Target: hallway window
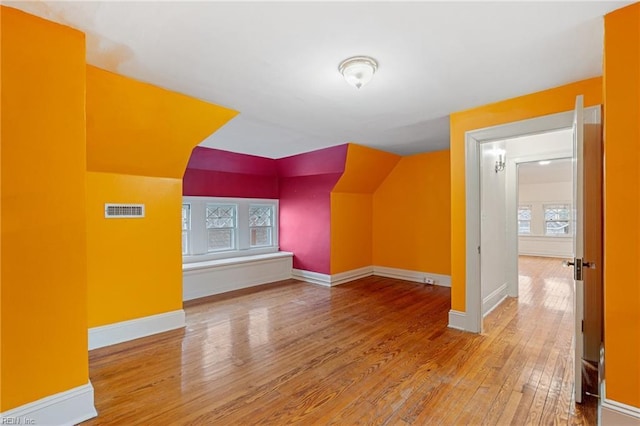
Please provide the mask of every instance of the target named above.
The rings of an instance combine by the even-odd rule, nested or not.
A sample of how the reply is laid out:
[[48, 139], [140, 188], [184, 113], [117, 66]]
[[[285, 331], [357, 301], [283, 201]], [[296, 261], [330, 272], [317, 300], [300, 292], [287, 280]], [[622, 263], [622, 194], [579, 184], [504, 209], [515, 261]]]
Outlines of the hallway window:
[[531, 234], [531, 216], [532, 218], [531, 209], [531, 205], [522, 205], [518, 207], [518, 231], [519, 235], [524, 235]]
[[560, 204], [556, 205], [544, 205], [545, 231], [545, 235], [555, 236], [556, 235], [568, 235], [570, 230], [570, 220], [571, 210], [569, 205], [565, 204]]

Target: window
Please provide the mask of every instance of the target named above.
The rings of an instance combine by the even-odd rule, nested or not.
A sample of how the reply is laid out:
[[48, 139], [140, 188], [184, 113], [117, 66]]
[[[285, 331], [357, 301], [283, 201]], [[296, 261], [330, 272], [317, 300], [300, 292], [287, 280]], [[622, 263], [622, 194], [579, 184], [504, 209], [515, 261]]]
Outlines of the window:
[[189, 235], [191, 228], [191, 223], [190, 204], [182, 204], [182, 254], [185, 255], [189, 253]]
[[252, 247], [263, 247], [272, 245], [273, 217], [273, 206], [267, 205], [250, 205], [249, 210], [250, 245]]
[[559, 204], [557, 205], [545, 205], [544, 208], [545, 230], [545, 235], [557, 236], [558, 235], [569, 235], [569, 230], [571, 211], [570, 206], [566, 204]]
[[185, 263], [249, 255], [272, 253], [278, 251], [278, 230], [277, 226], [278, 212], [278, 201], [267, 199], [251, 199], [208, 197], [184, 197], [182, 211], [182, 229], [183, 259]]
[[531, 206], [527, 205], [522, 205], [518, 207], [518, 234], [522, 235], [531, 234], [531, 219], [532, 215], [531, 210]]
[[206, 204], [206, 211], [207, 245], [207, 252], [226, 250], [231, 250], [235, 248], [236, 224], [236, 211], [237, 207], [233, 205]]

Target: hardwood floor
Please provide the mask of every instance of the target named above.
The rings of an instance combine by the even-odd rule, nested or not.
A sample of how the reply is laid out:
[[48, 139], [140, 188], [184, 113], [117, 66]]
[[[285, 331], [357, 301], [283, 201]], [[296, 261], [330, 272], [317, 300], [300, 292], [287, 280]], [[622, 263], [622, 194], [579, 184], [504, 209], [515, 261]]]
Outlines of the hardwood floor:
[[96, 350], [90, 352], [90, 371], [99, 417], [82, 424], [204, 425], [357, 424], [415, 425], [502, 424], [595, 424], [595, 402], [591, 397], [581, 406], [575, 406], [572, 396], [572, 284], [569, 270], [561, 268], [558, 261], [539, 258], [521, 258], [520, 299], [508, 299], [485, 319], [485, 334], [474, 335], [447, 328], [450, 289], [371, 276], [338, 287], [326, 288], [290, 280], [255, 290], [214, 297], [186, 305], [187, 328]]

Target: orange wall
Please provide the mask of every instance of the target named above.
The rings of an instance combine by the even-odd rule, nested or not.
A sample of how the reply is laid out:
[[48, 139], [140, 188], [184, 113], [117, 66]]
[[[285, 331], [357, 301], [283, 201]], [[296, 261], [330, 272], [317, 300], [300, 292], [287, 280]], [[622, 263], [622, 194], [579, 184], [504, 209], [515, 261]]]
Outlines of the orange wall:
[[[88, 172], [87, 177], [87, 244], [89, 289], [88, 294], [89, 308], [88, 312], [89, 328], [126, 320], [182, 309], [182, 285], [181, 220], [179, 207], [182, 201], [182, 183], [181, 179], [147, 177], [95, 172]], [[145, 218], [104, 219], [104, 203], [145, 203]]]
[[596, 77], [555, 88], [451, 114], [450, 119], [451, 178], [451, 260], [452, 282], [452, 309], [465, 312], [465, 276], [466, 272], [465, 257], [466, 232], [465, 215], [465, 132], [491, 126], [562, 112], [573, 110], [576, 96], [583, 93], [586, 106], [602, 104], [602, 78]]
[[0, 7], [1, 33], [2, 98], [1, 103], [1, 245], [1, 298], [2, 358], [0, 412], [88, 383], [87, 322], [85, 180], [85, 39], [81, 32], [31, 16], [11, 8]]
[[333, 189], [333, 192], [365, 193], [370, 194], [374, 192], [395, 166], [402, 158], [398, 155], [374, 149], [351, 143], [349, 143], [347, 153], [344, 172], [339, 180]]
[[395, 168], [377, 190], [373, 198], [373, 261], [375, 265], [417, 271], [423, 271], [446, 275], [451, 274], [450, 253], [450, 219], [449, 150], [403, 157]]
[[372, 194], [342, 193], [331, 193], [331, 273], [335, 274], [364, 267], [372, 266]]
[[640, 186], [640, 4], [636, 3], [605, 16], [604, 109], [605, 176], [604, 225], [605, 229], [604, 248], [604, 280], [605, 304], [604, 309], [606, 377], [606, 398], [640, 408], [640, 205], [639, 200]]
[[[89, 326], [93, 327], [181, 309], [182, 303], [182, 273], [180, 215], [182, 198], [182, 177], [193, 147], [228, 121], [237, 112], [89, 66], [87, 70], [87, 167], [89, 171], [87, 178], [89, 313]], [[104, 203], [145, 203], [146, 217], [138, 219], [104, 219]]]
[[373, 193], [401, 158], [397, 155], [351, 143], [348, 147], [344, 172], [331, 193], [331, 275], [373, 265], [372, 252], [373, 248], [372, 227], [373, 203]]
[[237, 112], [177, 93], [144, 83], [91, 66], [87, 66], [87, 170], [137, 175], [182, 178], [193, 147], [199, 143], [235, 116]]

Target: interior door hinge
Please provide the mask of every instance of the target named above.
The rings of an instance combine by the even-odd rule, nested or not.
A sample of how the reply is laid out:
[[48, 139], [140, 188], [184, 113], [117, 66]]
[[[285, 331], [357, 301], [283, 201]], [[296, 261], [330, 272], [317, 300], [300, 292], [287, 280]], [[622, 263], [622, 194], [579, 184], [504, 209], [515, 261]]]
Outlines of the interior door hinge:
[[481, 246], [478, 246], [477, 248], [478, 254], [481, 254]]
[[584, 320], [581, 320], [581, 330], [584, 334]]

